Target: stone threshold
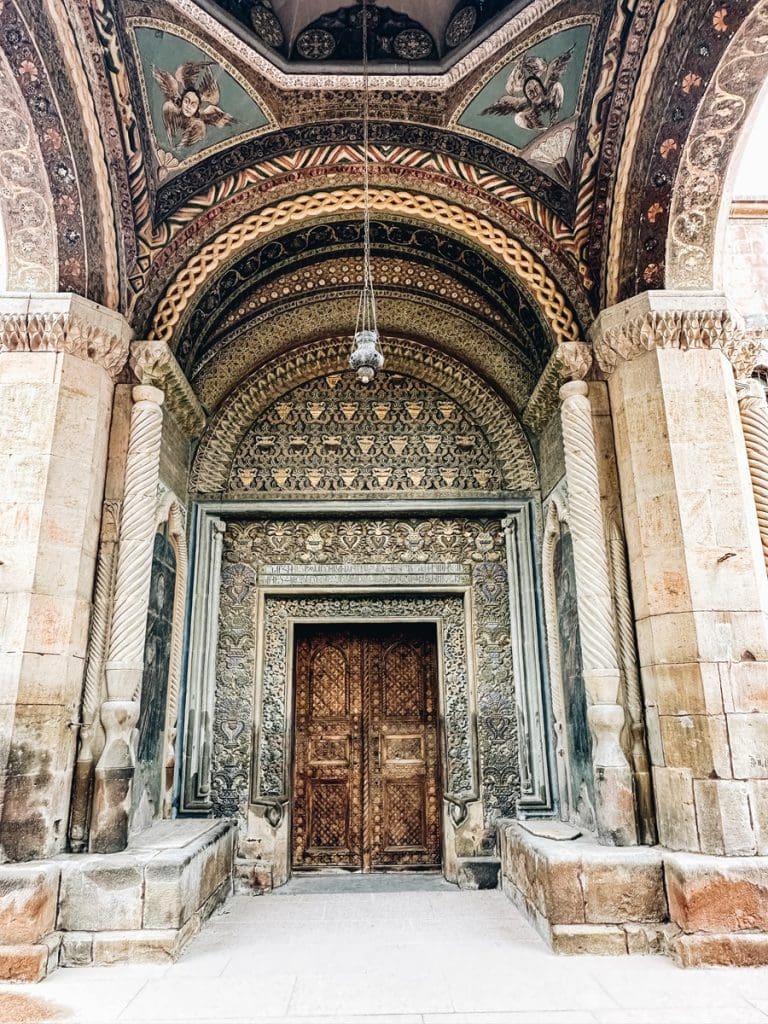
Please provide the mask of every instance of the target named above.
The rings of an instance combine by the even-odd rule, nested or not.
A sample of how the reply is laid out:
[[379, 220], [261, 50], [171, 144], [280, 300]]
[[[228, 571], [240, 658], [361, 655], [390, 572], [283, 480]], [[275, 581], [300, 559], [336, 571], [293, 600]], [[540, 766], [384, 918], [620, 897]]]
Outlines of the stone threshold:
[[124, 852], [116, 854], [65, 854], [43, 861], [0, 865], [0, 980], [39, 981], [58, 966], [104, 965], [127, 961], [174, 960], [210, 915], [231, 893], [236, 829], [232, 822], [192, 819], [159, 822], [133, 838]]
[[566, 954], [665, 954], [681, 966], [722, 965], [754, 966], [768, 964], [768, 857], [726, 857], [676, 852], [658, 846], [607, 847], [588, 834], [564, 841], [535, 834], [519, 823], [503, 822], [499, 828], [503, 890], [555, 952]]

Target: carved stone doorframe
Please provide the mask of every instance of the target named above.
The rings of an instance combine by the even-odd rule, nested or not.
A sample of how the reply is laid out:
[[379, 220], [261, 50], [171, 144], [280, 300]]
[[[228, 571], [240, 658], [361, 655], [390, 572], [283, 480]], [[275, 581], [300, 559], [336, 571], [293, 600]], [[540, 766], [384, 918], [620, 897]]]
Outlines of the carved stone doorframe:
[[[274, 650], [265, 651], [270, 602], [334, 601], [334, 611], [293, 611], [286, 619], [337, 621], [346, 617], [338, 602], [356, 601], [353, 617], [438, 621], [459, 601], [463, 603], [464, 638], [474, 710], [449, 744], [452, 749], [477, 749], [470, 781], [458, 786], [447, 777], [446, 836], [460, 824], [466, 835], [444, 859], [493, 852], [496, 820], [503, 817], [552, 814], [554, 807], [547, 742], [549, 714], [542, 644], [542, 624], [533, 537], [534, 508], [530, 498], [511, 496], [423, 501], [205, 502], [192, 512], [193, 594], [186, 674], [184, 717], [185, 725], [181, 811], [235, 816], [240, 820], [242, 853], [287, 867], [289, 832], [285, 832], [286, 781], [286, 701], [263, 705], [263, 665], [278, 665], [286, 688], [291, 648], [286, 624]], [[280, 750], [278, 777], [263, 774], [263, 731], [271, 716], [281, 723], [273, 729], [271, 755]], [[413, 611], [416, 600], [433, 604]]]
[[248, 841], [259, 843], [260, 857], [270, 865], [275, 886], [289, 878], [291, 845], [291, 762], [294, 738], [294, 664], [296, 627], [342, 623], [355, 625], [420, 623], [435, 625], [437, 637], [442, 787], [444, 798], [442, 821], [442, 865], [447, 878], [456, 881], [458, 855], [477, 848], [483, 828], [483, 809], [480, 795], [476, 721], [476, 687], [467, 639], [472, 605], [465, 589], [443, 594], [386, 590], [362, 591], [346, 596], [334, 591], [315, 589], [292, 593], [277, 589], [262, 593], [258, 614], [261, 657], [258, 661], [256, 689], [256, 733], [247, 824]]

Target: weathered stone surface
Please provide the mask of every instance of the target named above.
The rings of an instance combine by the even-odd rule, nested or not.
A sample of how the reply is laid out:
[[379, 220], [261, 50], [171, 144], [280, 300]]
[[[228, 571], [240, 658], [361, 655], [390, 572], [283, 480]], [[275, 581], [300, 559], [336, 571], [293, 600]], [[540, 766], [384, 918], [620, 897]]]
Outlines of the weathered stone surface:
[[748, 789], [741, 782], [733, 780], [694, 780], [694, 793], [701, 850], [706, 854], [748, 856], [758, 853], [750, 810]]
[[664, 853], [666, 889], [671, 920], [687, 933], [721, 933], [745, 931], [768, 931], [768, 858], [714, 857], [692, 854]]
[[55, 928], [60, 869], [55, 863], [13, 865], [9, 864], [0, 866], [0, 945], [37, 943]]
[[483, 890], [494, 889], [498, 887], [500, 868], [500, 860], [496, 858], [460, 858], [458, 864], [458, 884], [460, 889], [473, 890]]
[[580, 954], [603, 955], [622, 955], [627, 953], [627, 943], [624, 931], [619, 926], [583, 924], [585, 925], [554, 925], [551, 930], [551, 945], [554, 952], [569, 955]]
[[93, 933], [65, 932], [62, 936], [60, 955], [60, 966], [67, 967], [75, 967], [92, 965], [93, 959]]
[[264, 862], [237, 858], [235, 862], [234, 881], [236, 892], [249, 892], [258, 895], [270, 892], [274, 888], [272, 866]]
[[143, 889], [143, 866], [132, 856], [115, 854], [110, 856], [92, 855], [60, 859], [62, 872], [58, 927], [66, 931], [93, 931], [139, 929], [142, 925]]
[[48, 972], [48, 965], [50, 952], [48, 947], [43, 944], [18, 944], [10, 946], [0, 946], [0, 979], [8, 981], [35, 982], [42, 980]]
[[762, 966], [768, 964], [768, 934], [726, 933], [722, 934], [699, 934], [693, 935], [681, 934], [669, 943], [668, 952], [683, 967], [696, 967], [708, 965], [737, 966], [743, 967]]
[[657, 850], [644, 847], [616, 849], [590, 848], [582, 858], [582, 887], [584, 895], [586, 922], [603, 924], [631, 922], [664, 921], [667, 911], [664, 893], [662, 858]]

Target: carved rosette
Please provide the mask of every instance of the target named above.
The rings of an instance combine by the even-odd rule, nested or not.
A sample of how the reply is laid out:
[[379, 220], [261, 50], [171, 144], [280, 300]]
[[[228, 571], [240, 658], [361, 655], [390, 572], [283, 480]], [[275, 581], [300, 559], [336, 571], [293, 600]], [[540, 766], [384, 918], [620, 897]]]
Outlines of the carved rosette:
[[738, 387], [739, 408], [743, 431], [762, 547], [766, 566], [768, 570], [768, 405], [762, 384], [757, 380], [741, 381]]
[[[651, 349], [720, 349], [733, 365], [736, 376], [748, 375], [759, 354], [760, 343], [745, 333], [742, 319], [725, 305], [695, 307], [694, 302], [697, 297], [694, 292], [688, 302], [680, 302], [680, 293], [647, 293], [605, 311], [598, 319], [592, 333], [595, 356], [603, 372], [608, 375], [614, 371], [620, 360], [630, 360]], [[702, 301], [717, 297], [701, 296]]]
[[128, 356], [130, 331], [122, 316], [77, 296], [63, 294], [20, 299], [13, 297], [0, 303], [0, 352], [61, 352], [102, 365], [112, 378], [116, 378], [125, 365]]
[[205, 427], [206, 415], [186, 377], [167, 344], [161, 341], [134, 341], [131, 346], [130, 365], [140, 383], [156, 387], [164, 392], [166, 399], [166, 406], [188, 437], [195, 438], [201, 435]]

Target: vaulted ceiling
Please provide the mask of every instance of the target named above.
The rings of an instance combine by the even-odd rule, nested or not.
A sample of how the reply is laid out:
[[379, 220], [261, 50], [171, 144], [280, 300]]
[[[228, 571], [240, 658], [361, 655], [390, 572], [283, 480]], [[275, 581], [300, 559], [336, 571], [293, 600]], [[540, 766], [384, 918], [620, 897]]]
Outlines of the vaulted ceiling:
[[[682, 267], [701, 281], [711, 234], [730, 152], [768, 67], [768, 0], [731, 0], [686, 5], [656, 0], [370, 0], [368, 40], [371, 53], [370, 202], [381, 329], [461, 357], [521, 410], [558, 343], [583, 339], [600, 306], [647, 288], [664, 287], [669, 232], [681, 239]], [[362, 4], [324, 0], [6, 0], [0, 0], [0, 98], [25, 127], [27, 143], [0, 136], [0, 170], [4, 146], [25, 154], [24, 180], [0, 182], [0, 205], [39, 175], [50, 230], [34, 235], [37, 211], [18, 226], [27, 242], [15, 279], [21, 290], [45, 270], [31, 238], [55, 237], [58, 286], [119, 307], [141, 335], [170, 343], [206, 403], [216, 405], [241, 377], [282, 351], [352, 330], [361, 263], [363, 148], [361, 75]], [[691, 126], [710, 108], [714, 114], [699, 126], [709, 143], [701, 152], [688, 149]], [[6, 203], [8, 220], [31, 205]], [[683, 172], [689, 185], [683, 198], [673, 190]]]
[[[202, 0], [202, 5], [224, 24], [230, 27], [280, 66], [310, 71], [320, 69], [354, 70], [362, 60], [362, 0], [339, 4], [338, 0]], [[511, 16], [529, 4], [531, 0], [393, 0], [386, 2], [369, 1], [367, 13], [367, 52], [373, 66], [380, 70], [386, 66], [401, 71], [409, 66], [422, 72], [443, 70], [469, 51]]]

